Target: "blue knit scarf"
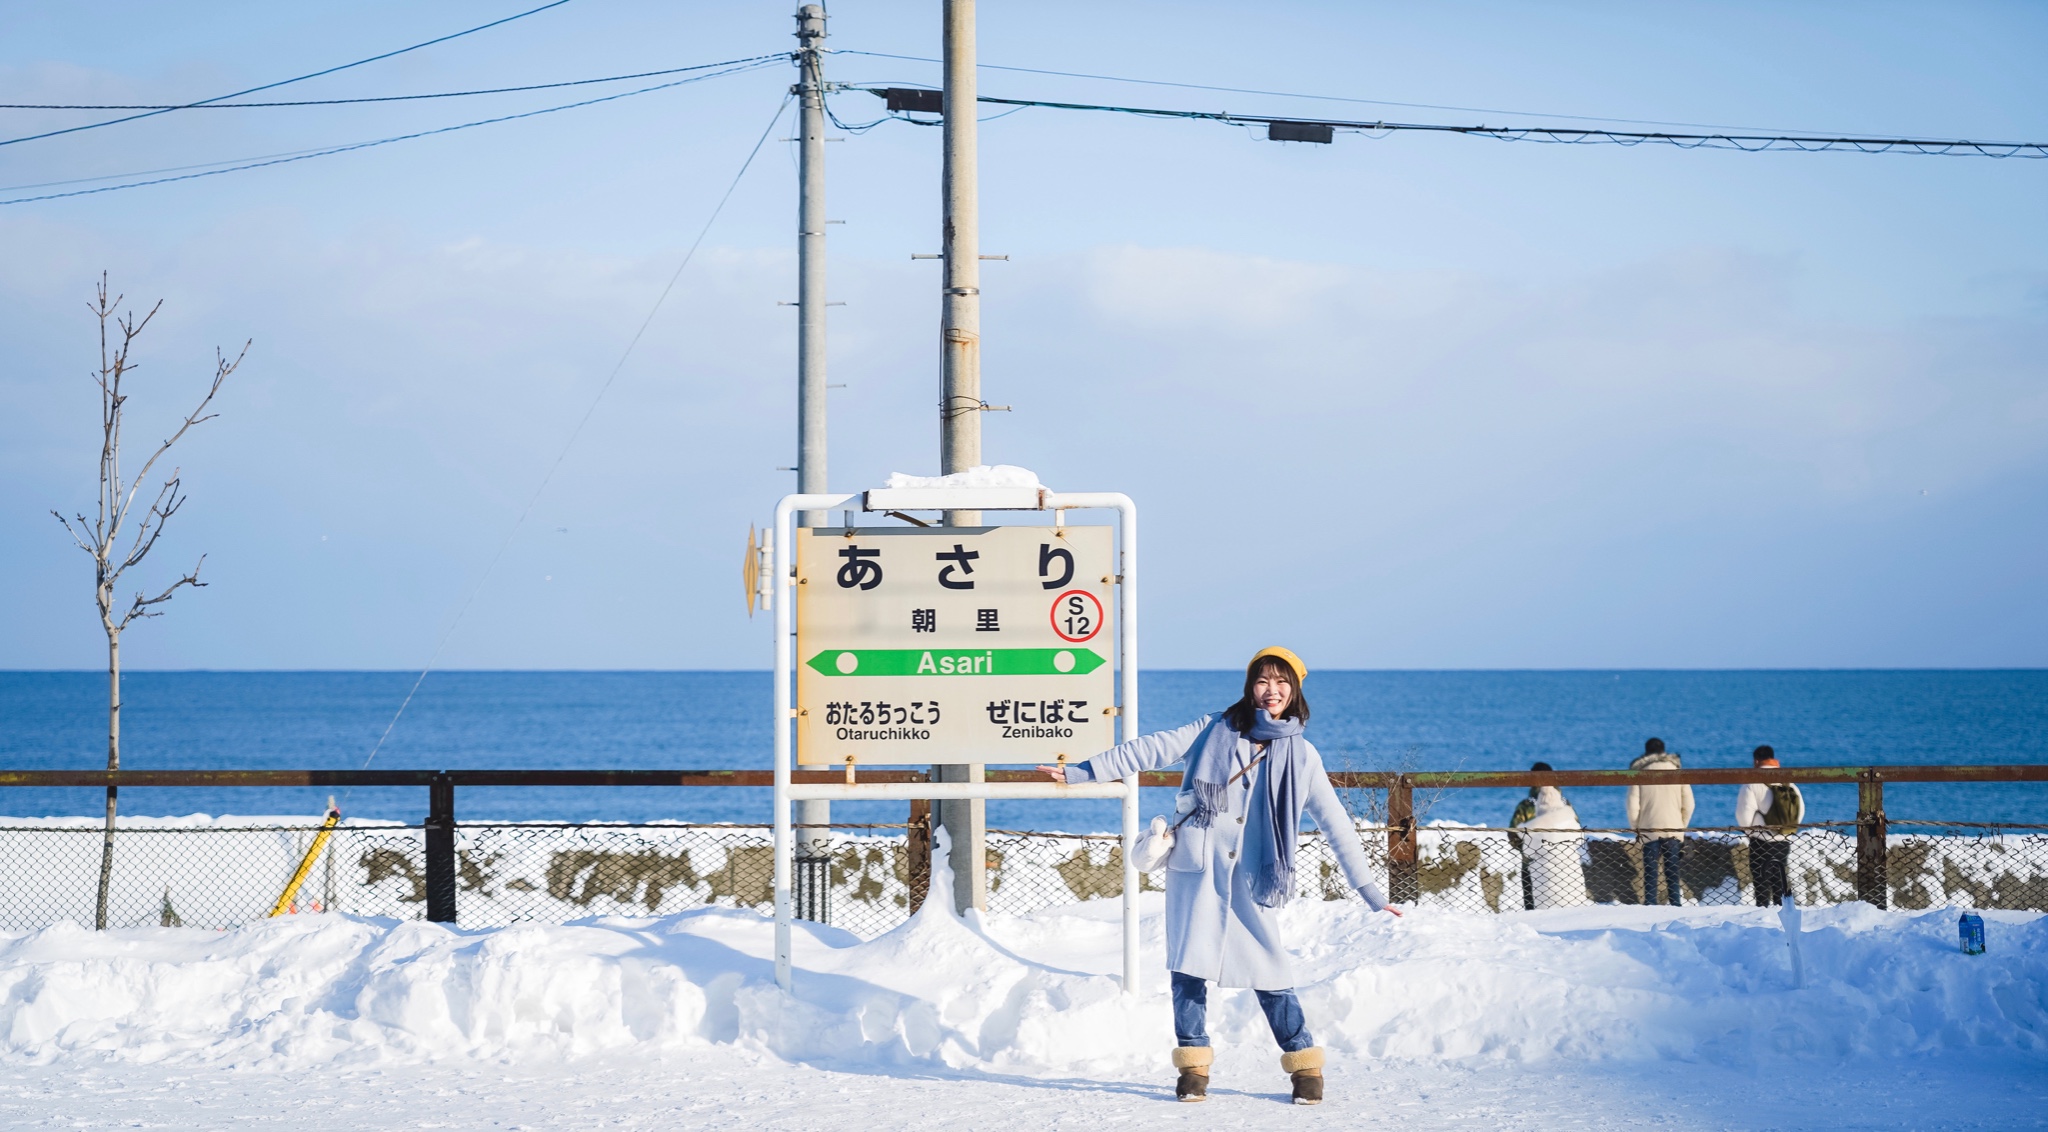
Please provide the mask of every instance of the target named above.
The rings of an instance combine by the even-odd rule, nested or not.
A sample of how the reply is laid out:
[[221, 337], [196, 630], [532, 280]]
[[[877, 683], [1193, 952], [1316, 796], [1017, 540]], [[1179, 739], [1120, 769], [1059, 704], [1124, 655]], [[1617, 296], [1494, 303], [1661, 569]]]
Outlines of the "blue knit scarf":
[[1255, 806], [1248, 815], [1267, 819], [1248, 826], [1239, 865], [1246, 870], [1251, 893], [1258, 904], [1269, 907], [1284, 906], [1293, 892], [1294, 858], [1305, 794], [1308, 753], [1300, 721], [1291, 719], [1275, 721], [1261, 708], [1248, 735], [1241, 736], [1221, 714], [1208, 728], [1190, 764], [1188, 776], [1194, 805], [1183, 824], [1207, 829], [1216, 815], [1227, 810], [1227, 791], [1234, 766], [1237, 740], [1242, 737], [1267, 744], [1264, 800], [1266, 813], [1260, 816]]

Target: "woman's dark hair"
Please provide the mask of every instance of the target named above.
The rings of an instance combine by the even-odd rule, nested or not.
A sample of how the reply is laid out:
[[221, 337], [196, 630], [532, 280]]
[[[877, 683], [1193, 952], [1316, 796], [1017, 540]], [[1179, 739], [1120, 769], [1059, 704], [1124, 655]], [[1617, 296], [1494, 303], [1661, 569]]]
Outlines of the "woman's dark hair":
[[1305, 725], [1309, 721], [1310, 711], [1299, 678], [1289, 664], [1275, 656], [1264, 656], [1256, 659], [1247, 669], [1241, 699], [1224, 712], [1225, 721], [1234, 730], [1241, 734], [1248, 733], [1256, 722], [1259, 708], [1253, 701], [1253, 689], [1260, 677], [1270, 673], [1284, 679], [1293, 691], [1290, 702], [1280, 715], [1284, 719], [1295, 719]]

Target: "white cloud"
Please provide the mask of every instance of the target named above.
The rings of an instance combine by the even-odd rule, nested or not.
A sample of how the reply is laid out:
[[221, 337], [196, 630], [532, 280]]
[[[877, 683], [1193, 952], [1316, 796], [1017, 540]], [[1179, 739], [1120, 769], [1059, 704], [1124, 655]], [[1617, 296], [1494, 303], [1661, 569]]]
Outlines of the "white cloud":
[[[2040, 614], [1966, 603], [2003, 584], [1986, 563], [2040, 554], [2040, 543], [1966, 504], [2039, 490], [2048, 440], [2038, 323], [2016, 318], [1866, 327], [1802, 312], [1796, 263], [1703, 250], [1539, 286], [1471, 275], [1398, 273], [1187, 248], [1107, 247], [1064, 259], [992, 267], [984, 284], [988, 398], [1017, 412], [987, 417], [988, 453], [1066, 487], [1131, 490], [1146, 510], [1150, 663], [1226, 663], [1250, 639], [1285, 633], [1334, 665], [2042, 663]], [[677, 250], [615, 256], [482, 240], [435, 243], [396, 229], [315, 240], [293, 216], [275, 213], [134, 254], [92, 234], [28, 221], [8, 226], [0, 298], [16, 359], [1, 378], [5, 540], [10, 666], [92, 663], [86, 582], [43, 510], [90, 493], [87, 290], [102, 263], [132, 295], [170, 299], [144, 353], [154, 372], [138, 411], [170, 413], [219, 343], [257, 338], [248, 366], [186, 458], [192, 510], [163, 555], [175, 562], [204, 548], [218, 584], [145, 629], [141, 665], [402, 667], [422, 662], [542, 477], [674, 266]], [[762, 625], [745, 620], [735, 566], [745, 531], [789, 484], [793, 355], [792, 260], [781, 252], [707, 248], [683, 280], [456, 633], [445, 666], [755, 666], [766, 662]], [[936, 304], [922, 264], [834, 263], [834, 361], [833, 469], [839, 487], [935, 467]]]

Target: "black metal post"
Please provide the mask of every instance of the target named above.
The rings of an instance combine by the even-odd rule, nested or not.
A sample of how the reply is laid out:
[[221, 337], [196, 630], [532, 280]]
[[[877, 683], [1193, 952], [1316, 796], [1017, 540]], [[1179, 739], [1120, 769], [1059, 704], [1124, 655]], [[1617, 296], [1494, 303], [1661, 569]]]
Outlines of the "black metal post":
[[831, 859], [828, 855], [807, 855], [794, 856], [794, 918], [820, 923], [829, 923], [829, 871]]
[[446, 775], [438, 775], [430, 786], [430, 811], [424, 823], [427, 917], [429, 921], [454, 924], [457, 919], [457, 869], [454, 840], [455, 826], [454, 785]]

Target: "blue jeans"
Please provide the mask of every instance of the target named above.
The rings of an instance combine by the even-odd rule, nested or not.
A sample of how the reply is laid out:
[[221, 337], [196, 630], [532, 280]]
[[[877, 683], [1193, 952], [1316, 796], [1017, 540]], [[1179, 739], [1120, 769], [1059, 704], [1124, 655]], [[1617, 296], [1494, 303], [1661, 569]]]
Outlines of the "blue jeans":
[[[1207, 985], [1205, 980], [1178, 972], [1171, 972], [1171, 991], [1177, 1044], [1184, 1047], [1209, 1047], [1211, 1043], [1206, 1031], [1206, 1011]], [[1308, 1048], [1315, 1044], [1305, 1025], [1305, 1020], [1295, 992], [1290, 989], [1279, 991], [1256, 990], [1256, 995], [1274, 1036], [1283, 1052], [1293, 1052]]]
[[1682, 893], [1679, 872], [1683, 839], [1674, 837], [1649, 838], [1641, 842], [1644, 900], [1646, 904], [1658, 904], [1659, 872], [1661, 867], [1668, 892], [1670, 905], [1682, 905]]

